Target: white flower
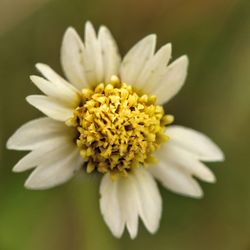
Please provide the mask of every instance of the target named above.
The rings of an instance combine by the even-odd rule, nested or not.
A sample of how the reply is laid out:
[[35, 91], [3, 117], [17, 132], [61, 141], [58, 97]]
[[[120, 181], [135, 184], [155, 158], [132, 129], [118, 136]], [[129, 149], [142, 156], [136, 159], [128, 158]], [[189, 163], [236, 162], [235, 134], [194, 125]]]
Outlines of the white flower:
[[165, 114], [161, 105], [170, 100], [182, 87], [186, 77], [188, 64], [188, 56], [182, 56], [167, 66], [171, 56], [171, 44], [164, 45], [155, 53], [156, 35], [149, 35], [137, 43], [121, 60], [115, 41], [107, 28], [102, 25], [97, 35], [91, 23], [87, 21], [85, 29], [85, 42], [83, 43], [74, 28], [68, 28], [64, 36], [61, 51], [61, 61], [63, 69], [68, 80], [64, 79], [48, 66], [40, 63], [35, 65], [44, 77], [31, 76], [31, 81], [46, 95], [33, 95], [27, 97], [27, 101], [48, 117], [36, 119], [27, 123], [17, 130], [7, 143], [9, 149], [31, 151], [14, 166], [14, 171], [19, 172], [35, 168], [25, 183], [25, 187], [32, 189], [44, 189], [53, 187], [67, 181], [82, 167], [89, 173], [98, 172], [104, 174], [101, 181], [100, 192], [100, 206], [105, 222], [116, 237], [120, 237], [126, 226], [131, 237], [135, 239], [138, 229], [138, 221], [140, 217], [148, 230], [153, 234], [158, 230], [162, 207], [162, 201], [156, 182], [154, 178], [158, 179], [165, 187], [177, 193], [192, 197], [201, 197], [203, 192], [195, 177], [207, 182], [215, 182], [215, 176], [201, 161], [222, 161], [224, 157], [220, 149], [206, 136], [191, 129], [179, 126], [166, 126], [173, 122], [173, 116]]

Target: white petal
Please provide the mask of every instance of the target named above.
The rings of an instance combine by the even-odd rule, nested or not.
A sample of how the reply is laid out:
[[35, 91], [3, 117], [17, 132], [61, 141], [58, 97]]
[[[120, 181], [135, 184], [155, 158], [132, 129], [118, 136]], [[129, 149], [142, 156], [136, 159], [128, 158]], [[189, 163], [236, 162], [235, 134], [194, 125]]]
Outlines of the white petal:
[[172, 142], [182, 148], [191, 153], [197, 158], [204, 161], [223, 161], [224, 157], [223, 153], [219, 147], [209, 138], [205, 135], [192, 129], [183, 127], [181, 126], [169, 126], [167, 130], [167, 134]]
[[109, 30], [104, 26], [101, 26], [99, 32], [98, 36], [99, 42], [101, 45], [103, 61], [104, 74], [104, 78], [105, 82], [109, 82], [112, 75], [118, 75], [118, 71], [120, 64], [121, 59], [119, 54], [117, 45]]
[[141, 218], [149, 232], [154, 233], [156, 232], [159, 226], [160, 218], [161, 218], [162, 206], [162, 202], [160, 194], [157, 185], [155, 181], [149, 172], [141, 168], [135, 171], [133, 176], [136, 183], [139, 201], [139, 214]]
[[43, 163], [36, 168], [31, 174], [25, 183], [25, 187], [31, 189], [45, 189], [54, 187], [63, 183], [69, 180], [81, 166], [83, 164], [83, 160], [80, 155], [77, 147], [64, 147], [56, 156], [53, 162], [48, 163]]
[[137, 236], [138, 230], [138, 223], [139, 209], [140, 205], [139, 202], [139, 198], [136, 183], [131, 175], [127, 176], [129, 177], [123, 178], [123, 177], [118, 180], [118, 185], [119, 199], [121, 212], [123, 219], [126, 224], [129, 233], [131, 238], [133, 239]]
[[182, 56], [169, 65], [167, 68], [165, 75], [160, 82], [156, 85], [155, 86], [151, 93], [152, 94], [157, 96], [158, 103], [161, 104], [165, 103], [168, 101], [177, 94], [183, 85], [187, 76], [188, 60], [187, 56]]
[[158, 155], [156, 156], [167, 165], [169, 165], [168, 164], [177, 166], [187, 172], [191, 175], [193, 175], [202, 180], [207, 182], [211, 182], [212, 183], [216, 181], [215, 175], [212, 172], [212, 171], [201, 162], [191, 153], [190, 153], [184, 149], [175, 144], [171, 139], [170, 141], [161, 147], [156, 154]]
[[151, 57], [146, 64], [140, 74], [136, 82], [136, 86], [139, 88], [143, 89], [145, 93], [150, 94], [153, 89], [157, 86], [162, 79], [166, 71], [166, 67], [171, 57], [171, 53], [172, 49], [171, 44], [165, 44], [167, 45], [161, 47], [153, 57]]
[[67, 88], [69, 92], [70, 89], [73, 93], [78, 93], [78, 90], [72, 85], [63, 78], [58, 74], [51, 68], [48, 65], [40, 63], [37, 63], [36, 66], [36, 68], [40, 71], [42, 75], [52, 83], [58, 86], [58, 88]]
[[71, 83], [72, 83], [79, 89], [80, 89], [84, 88], [87, 84], [87, 80], [85, 74], [84, 64], [83, 59], [84, 49], [84, 45], [81, 39], [73, 27], [69, 27], [66, 31], [64, 35], [61, 50], [61, 63], [65, 74]]
[[68, 138], [63, 136], [61, 137], [53, 137], [42, 143], [40, 143], [41, 145], [29, 153], [20, 160], [16, 164], [13, 169], [14, 172], [20, 172], [25, 171], [34, 167], [40, 164], [44, 163], [48, 164], [55, 161], [54, 159], [58, 160], [57, 157], [58, 153], [60, 153], [64, 148], [69, 146], [70, 145], [74, 146], [72, 138]]
[[120, 238], [124, 230], [124, 228], [125, 224], [121, 213], [121, 209], [119, 199], [118, 186], [118, 182], [116, 181], [112, 181], [109, 175], [107, 173], [102, 179], [100, 187], [100, 196], [101, 194], [100, 202], [100, 206], [101, 212], [104, 218], [104, 220], [110, 229], [114, 236]]
[[102, 214], [106, 223], [112, 232], [116, 237], [120, 237], [122, 235], [125, 225], [127, 226], [129, 233], [132, 239], [136, 237], [138, 230], [138, 216], [140, 216], [146, 227], [151, 233], [155, 233], [158, 228], [161, 215], [162, 206], [161, 197], [157, 185], [155, 181], [149, 172], [143, 169], [137, 169], [134, 171], [129, 173], [128, 177], [120, 177], [113, 181], [111, 180], [110, 176], [107, 175], [103, 177], [100, 190], [101, 197], [100, 201]]
[[151, 166], [149, 170], [166, 188], [171, 190], [172, 191], [183, 195], [192, 197], [199, 198], [203, 196], [203, 194], [202, 190], [197, 182], [192, 178], [190, 174], [177, 166], [169, 162], [167, 163], [163, 163], [161, 162], [155, 166]]
[[134, 85], [136, 88], [136, 81], [148, 60], [153, 56], [156, 44], [156, 35], [149, 35], [140, 41], [130, 49], [128, 53], [125, 56], [122, 62], [120, 70], [121, 80], [126, 83], [129, 84]]
[[103, 62], [101, 45], [98, 40], [93, 26], [90, 22], [86, 22], [85, 29], [85, 47], [84, 60], [84, 64], [86, 76], [90, 85], [94, 85], [103, 81], [104, 79]]
[[52, 97], [57, 100], [63, 103], [67, 106], [69, 107], [73, 107], [73, 108], [79, 105], [80, 101], [80, 94], [73, 90], [71, 85], [57, 84], [52, 83], [54, 82], [50, 82], [43, 78], [38, 76], [31, 76], [30, 78], [33, 83], [44, 93], [48, 96]]
[[64, 103], [62, 103], [51, 97], [49, 97], [41, 95], [33, 95], [26, 97], [26, 100], [33, 106], [42, 112], [49, 117], [56, 120], [61, 121], [66, 121], [73, 116], [73, 112], [74, 110], [75, 109], [66, 107]]
[[46, 142], [54, 139], [63, 137], [68, 138], [74, 138], [74, 130], [68, 127], [63, 123], [53, 120], [49, 118], [40, 118], [28, 122], [21, 126], [9, 139], [7, 143], [7, 149], [24, 150], [31, 150], [35, 149], [39, 147]]

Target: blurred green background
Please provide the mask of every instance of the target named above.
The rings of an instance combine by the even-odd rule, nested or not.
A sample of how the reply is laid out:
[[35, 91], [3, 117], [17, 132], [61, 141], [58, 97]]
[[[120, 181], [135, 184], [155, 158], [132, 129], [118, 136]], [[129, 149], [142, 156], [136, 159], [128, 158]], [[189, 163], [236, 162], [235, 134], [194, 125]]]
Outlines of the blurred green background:
[[[211, 250], [250, 250], [250, 163], [249, 159], [250, 141], [250, 0], [192, 0], [188, 1], [182, 0], [94, 0], [90, 1], [78, 0], [0, 0], [0, 59], [1, 103], [0, 136], [1, 144], [0, 161], [0, 250], [73, 250], [118, 249]], [[66, 28], [71, 24], [82, 34], [85, 20], [91, 20], [96, 28], [103, 23], [110, 28], [118, 43], [122, 55], [139, 39], [151, 32], [158, 34], [158, 47], [170, 41], [173, 45], [173, 58], [187, 53], [190, 59], [189, 75], [186, 84], [178, 96], [166, 106], [167, 111], [175, 115], [176, 123], [191, 127], [206, 133], [216, 141], [225, 152], [226, 159], [224, 163], [208, 164], [216, 174], [218, 180], [215, 185], [201, 183], [206, 195], [200, 201], [179, 196], [161, 188], [164, 206], [160, 229], [155, 235], [150, 235], [140, 223], [139, 236], [132, 242], [127, 233], [119, 240], [114, 238], [105, 225], [99, 210], [99, 178], [81, 174], [65, 185], [48, 191], [31, 191], [23, 189], [23, 184], [29, 173], [17, 174], [12, 173], [11, 169], [15, 163], [24, 153], [5, 150], [5, 141], [23, 123], [41, 114], [25, 102], [25, 96], [40, 92], [29, 82], [29, 75], [36, 73], [34, 65], [37, 61], [47, 63], [61, 73], [59, 55], [62, 36]]]

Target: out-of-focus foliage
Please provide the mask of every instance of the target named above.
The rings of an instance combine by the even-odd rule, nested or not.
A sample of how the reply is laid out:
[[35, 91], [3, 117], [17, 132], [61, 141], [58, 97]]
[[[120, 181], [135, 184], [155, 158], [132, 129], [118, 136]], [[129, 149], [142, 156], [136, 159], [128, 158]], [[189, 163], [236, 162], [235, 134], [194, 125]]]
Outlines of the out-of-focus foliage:
[[[80, 0], [52, 0], [41, 6], [37, 6], [30, 11], [31, 5], [16, 5], [14, 0], [12, 8], [6, 8], [5, 1], [0, 1], [1, 16], [0, 21], [5, 19], [6, 27], [0, 32], [0, 65], [1, 107], [0, 138], [1, 142], [0, 187], [0, 250], [34, 250], [127, 249], [212, 250], [250, 250], [250, 163], [249, 159], [250, 115], [250, 0], [216, 0], [206, 1], [192, 0], [188, 1], [182, 0], [139, 0], [135, 1], [99, 0], [86, 1]], [[10, 169], [24, 153], [5, 151], [5, 141], [15, 129], [25, 122], [42, 114], [26, 104], [24, 97], [38, 91], [30, 82], [28, 76], [35, 73], [34, 65], [37, 61], [47, 63], [60, 72], [59, 54], [62, 35], [67, 26], [72, 25], [82, 34], [85, 20], [91, 20], [97, 28], [102, 23], [109, 27], [117, 40], [123, 54], [139, 39], [151, 32], [158, 34], [158, 46], [170, 41], [173, 45], [173, 58], [185, 53], [190, 57], [189, 76], [185, 86], [178, 96], [167, 105], [166, 109], [176, 117], [176, 123], [191, 127], [204, 132], [213, 138], [225, 151], [226, 159], [225, 163], [213, 164], [209, 165], [216, 174], [218, 181], [215, 185], [202, 184], [206, 196], [201, 200], [194, 200], [178, 196], [161, 188], [164, 208], [160, 229], [156, 235], [150, 235], [141, 224], [139, 236], [132, 242], [126, 233], [122, 239], [118, 240], [114, 238], [106, 227], [99, 211], [98, 194], [99, 177], [82, 174], [63, 186], [47, 191], [28, 191], [23, 188], [23, 182], [29, 173], [13, 174]], [[28, 13], [17, 18], [18, 13]]]

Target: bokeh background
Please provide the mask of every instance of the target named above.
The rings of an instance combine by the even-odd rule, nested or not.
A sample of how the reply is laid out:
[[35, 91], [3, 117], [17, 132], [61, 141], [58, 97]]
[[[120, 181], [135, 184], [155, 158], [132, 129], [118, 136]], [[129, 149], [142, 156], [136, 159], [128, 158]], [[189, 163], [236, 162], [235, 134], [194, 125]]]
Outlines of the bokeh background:
[[[0, 0], [0, 78], [1, 108], [0, 131], [1, 148], [0, 157], [0, 250], [78, 250], [112, 249], [206, 250], [250, 250], [250, 125], [250, 0], [128, 0], [124, 1], [118, 0]], [[24, 101], [25, 96], [39, 92], [31, 83], [28, 76], [37, 72], [33, 66], [37, 62], [47, 63], [60, 72], [59, 54], [62, 35], [69, 25], [73, 26], [82, 34], [85, 20], [91, 20], [97, 29], [100, 24], [108, 25], [117, 40], [123, 55], [137, 40], [152, 32], [158, 34], [158, 46], [172, 41], [174, 58], [187, 53], [190, 59], [189, 75], [186, 84], [178, 96], [165, 106], [168, 112], [175, 115], [176, 123], [191, 127], [206, 133], [216, 141], [225, 152], [226, 162], [208, 164], [216, 174], [218, 180], [215, 185], [201, 183], [206, 195], [201, 201], [179, 196], [161, 188], [164, 208], [160, 228], [156, 235], [150, 235], [141, 223], [138, 237], [132, 241], [127, 233], [119, 240], [115, 239], [104, 224], [99, 208], [98, 177], [81, 174], [65, 185], [46, 191], [31, 191], [23, 189], [23, 184], [29, 173], [15, 174], [11, 172], [11, 168], [24, 153], [5, 150], [5, 141], [24, 122], [42, 115]]]

